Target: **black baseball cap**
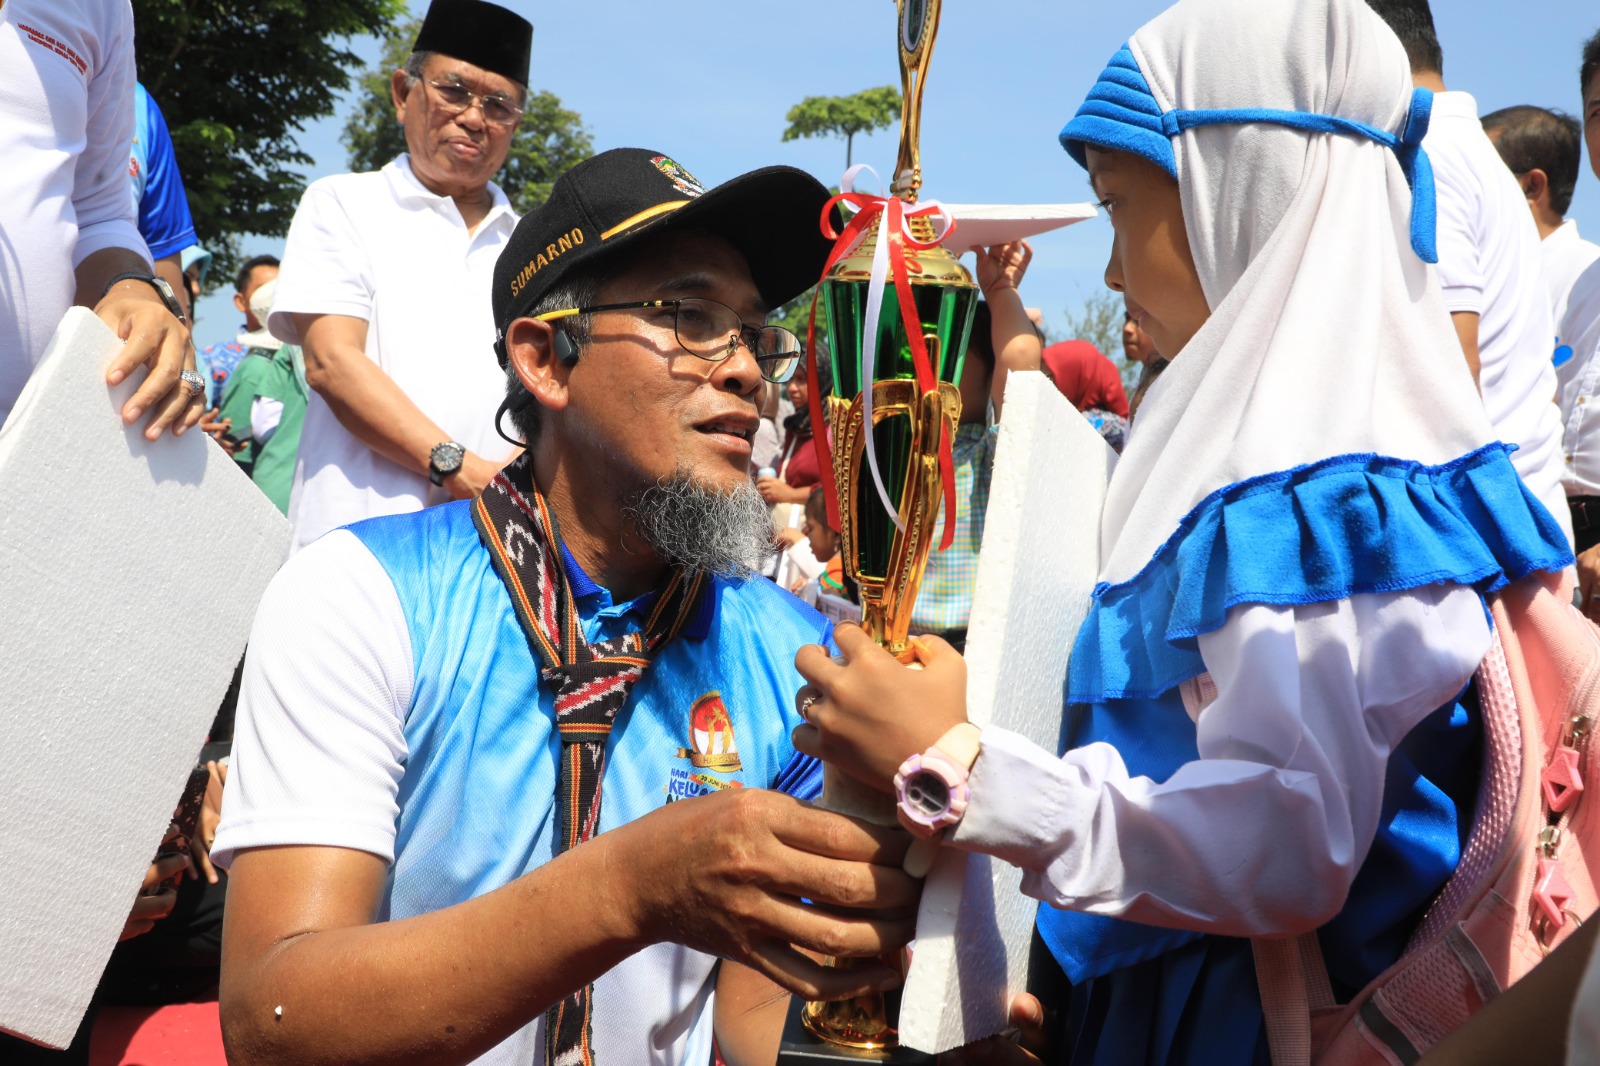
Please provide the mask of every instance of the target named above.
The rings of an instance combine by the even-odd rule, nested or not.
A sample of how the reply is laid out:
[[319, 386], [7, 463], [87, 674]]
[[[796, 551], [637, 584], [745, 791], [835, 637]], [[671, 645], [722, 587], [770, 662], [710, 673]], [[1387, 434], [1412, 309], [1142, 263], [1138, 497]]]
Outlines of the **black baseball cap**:
[[546, 202], [522, 218], [496, 262], [491, 303], [497, 330], [496, 353], [502, 367], [508, 362], [502, 339], [511, 322], [525, 315], [563, 276], [601, 256], [611, 256], [642, 237], [673, 229], [698, 229], [722, 236], [743, 253], [762, 299], [773, 309], [803, 292], [819, 280], [832, 244], [819, 229], [822, 210], [831, 193], [807, 172], [787, 166], [765, 167], [737, 177], [709, 190], [670, 156], [646, 149], [620, 148], [601, 153], [573, 167], [556, 181]]

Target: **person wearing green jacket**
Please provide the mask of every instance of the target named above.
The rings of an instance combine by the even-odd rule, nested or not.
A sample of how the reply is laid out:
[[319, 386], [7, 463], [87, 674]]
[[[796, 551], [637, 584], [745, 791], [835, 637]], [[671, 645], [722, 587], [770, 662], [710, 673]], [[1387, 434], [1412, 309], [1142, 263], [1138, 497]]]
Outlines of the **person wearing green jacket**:
[[[252, 347], [230, 375], [222, 399], [218, 421], [231, 424], [229, 435], [243, 447], [232, 456], [283, 514], [287, 512], [308, 393], [301, 351], [297, 345], [280, 344], [276, 347]], [[276, 285], [270, 282], [254, 294], [251, 302]], [[270, 306], [271, 292], [265, 293], [265, 305]]]

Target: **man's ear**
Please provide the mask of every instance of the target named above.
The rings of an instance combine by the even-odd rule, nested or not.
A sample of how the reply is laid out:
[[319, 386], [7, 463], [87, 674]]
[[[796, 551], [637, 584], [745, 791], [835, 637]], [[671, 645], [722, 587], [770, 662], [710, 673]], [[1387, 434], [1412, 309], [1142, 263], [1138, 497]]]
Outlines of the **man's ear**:
[[1541, 169], [1535, 168], [1522, 176], [1521, 184], [1526, 197], [1530, 203], [1548, 207], [1549, 187], [1548, 175]]
[[521, 318], [513, 321], [507, 329], [505, 344], [509, 364], [517, 374], [525, 390], [547, 411], [560, 411], [566, 407], [568, 400], [568, 381], [572, 366], [559, 356], [554, 339], [559, 327], [533, 318]]
[[396, 70], [391, 77], [391, 97], [398, 122], [404, 123], [406, 108], [410, 87], [410, 76], [403, 70]]
[[249, 312], [248, 305], [242, 294], [235, 292], [233, 296], [233, 303], [235, 307], [240, 313], [248, 316]]

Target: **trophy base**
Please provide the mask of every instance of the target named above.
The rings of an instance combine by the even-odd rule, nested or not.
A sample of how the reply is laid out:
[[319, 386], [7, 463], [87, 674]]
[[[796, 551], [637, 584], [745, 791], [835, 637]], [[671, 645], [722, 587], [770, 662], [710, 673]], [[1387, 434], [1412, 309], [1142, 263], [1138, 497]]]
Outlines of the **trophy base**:
[[815, 1066], [819, 1064], [864, 1063], [888, 1064], [888, 1066], [932, 1066], [934, 1056], [903, 1047], [881, 1050], [862, 1050], [830, 1044], [813, 1034], [805, 1025], [802, 1016], [806, 1001], [799, 997], [793, 997], [790, 1002], [777, 1059], [778, 1066]]

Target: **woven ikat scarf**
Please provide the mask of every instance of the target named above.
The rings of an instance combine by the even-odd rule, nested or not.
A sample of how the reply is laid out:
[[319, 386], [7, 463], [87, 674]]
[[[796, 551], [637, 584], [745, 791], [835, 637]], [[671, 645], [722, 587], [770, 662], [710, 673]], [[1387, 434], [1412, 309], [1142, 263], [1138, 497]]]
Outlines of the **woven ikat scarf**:
[[[562, 542], [556, 522], [533, 482], [530, 456], [525, 453], [501, 472], [472, 504], [472, 517], [498, 575], [504, 581], [544, 683], [554, 689], [556, 724], [563, 744], [556, 799], [562, 818], [555, 848], [558, 855], [594, 837], [599, 823], [606, 743], [616, 717], [657, 650], [676, 637], [696, 609], [706, 576], [674, 570], [653, 604], [644, 631], [591, 644], [586, 641], [563, 562]], [[592, 1044], [592, 985], [586, 985], [562, 998], [545, 1013], [544, 1046], [547, 1066], [595, 1066]]]

